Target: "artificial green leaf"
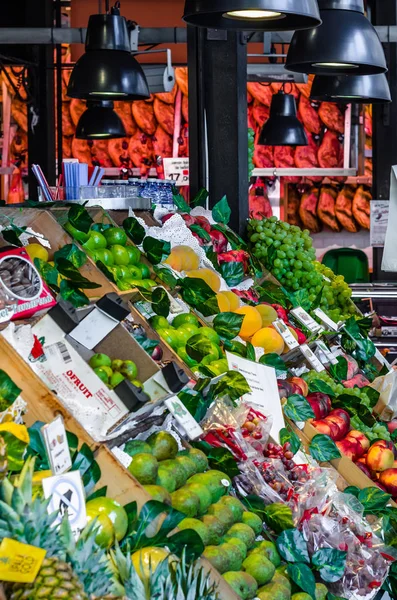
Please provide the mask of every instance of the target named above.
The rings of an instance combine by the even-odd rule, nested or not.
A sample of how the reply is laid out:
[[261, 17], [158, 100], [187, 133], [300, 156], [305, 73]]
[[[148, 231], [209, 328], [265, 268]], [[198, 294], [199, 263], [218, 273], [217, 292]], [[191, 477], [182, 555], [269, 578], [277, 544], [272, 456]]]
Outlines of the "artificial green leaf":
[[187, 341], [186, 346], [186, 351], [189, 356], [193, 359], [199, 362], [207, 355], [211, 353], [212, 349], [212, 344], [210, 340], [202, 334], [199, 333], [194, 335]]
[[187, 388], [178, 393], [178, 397], [187, 409], [197, 422], [200, 422], [205, 416], [210, 404], [212, 403], [212, 398], [204, 399], [201, 393]]
[[201, 557], [202, 554], [205, 548], [201, 538], [200, 537], [197, 532], [191, 529], [186, 529], [176, 533], [167, 539], [168, 539], [167, 547], [171, 553], [181, 556], [182, 552], [185, 551], [186, 560], [191, 562]]
[[321, 578], [328, 583], [333, 583], [340, 580], [345, 572], [347, 552], [332, 548], [321, 548], [312, 555], [312, 563], [319, 571]]
[[90, 216], [88, 212], [83, 205], [75, 204], [69, 209], [68, 214], [68, 220], [73, 227], [79, 231], [84, 233], [88, 233], [93, 223], [93, 219]]
[[104, 486], [99, 489], [95, 491], [86, 498], [86, 503], [89, 502], [89, 501], [97, 498], [106, 497], [107, 493], [107, 486]]
[[47, 284], [53, 288], [59, 289], [58, 283], [59, 273], [56, 267], [43, 260], [36, 257], [33, 262], [40, 274]]
[[162, 266], [154, 265], [153, 270], [159, 279], [171, 289], [174, 289], [178, 283], [178, 279], [173, 273], [166, 265]]
[[180, 281], [182, 299], [188, 304], [201, 311], [201, 305], [210, 299], [216, 299], [216, 294], [205, 281], [197, 278], [190, 278], [186, 277]]
[[369, 386], [363, 386], [365, 387], [361, 388], [361, 393], [364, 392], [367, 396], [369, 399], [369, 408], [373, 409], [376, 405], [378, 401], [380, 396], [380, 392], [373, 388]]
[[211, 241], [211, 237], [207, 231], [200, 226], [196, 224], [194, 224], [189, 226], [189, 229], [193, 232], [197, 234], [201, 239], [207, 242]]
[[234, 287], [240, 284], [244, 279], [244, 268], [242, 262], [224, 262], [219, 266], [219, 270], [223, 278], [229, 287]]
[[343, 493], [350, 494], [358, 498], [358, 496], [361, 490], [356, 486], [347, 486], [343, 491]]
[[259, 296], [259, 302], [267, 302], [273, 304], [278, 304], [287, 310], [288, 304], [288, 299], [285, 294], [283, 288], [271, 281], [266, 280], [259, 286], [255, 288], [255, 290]]
[[180, 212], [190, 214], [191, 210], [190, 206], [187, 204], [183, 196], [179, 193], [180, 194], [173, 194], [173, 203]]
[[244, 320], [244, 315], [237, 314], [232, 312], [224, 312], [219, 314], [214, 318], [213, 323], [213, 328], [222, 338], [226, 339], [231, 340], [239, 334], [243, 320]]
[[[170, 532], [174, 530], [185, 517], [185, 515], [169, 506], [154, 500], [150, 500], [144, 504], [140, 511], [138, 520], [136, 524], [136, 531], [128, 539], [131, 550], [135, 551], [148, 546], [157, 547], [161, 547], [168, 546]], [[162, 513], [166, 513], [166, 517], [161, 523], [160, 529], [155, 528], [156, 533], [153, 536], [153, 524]]]
[[24, 425], [20, 425], [10, 422], [0, 423], [0, 436], [5, 442], [7, 449], [7, 463], [9, 471], [14, 472], [20, 472], [24, 463], [24, 458], [29, 441], [28, 429]]
[[247, 357], [247, 346], [240, 342], [236, 341], [231, 341], [227, 339], [224, 339], [223, 342], [224, 349], [232, 353], [236, 354], [245, 358]]
[[293, 454], [297, 453], [301, 446], [301, 441], [296, 433], [291, 430], [286, 428], [282, 428], [279, 433], [280, 441], [281, 444], [290, 443], [290, 450]]
[[232, 250], [243, 249], [247, 250], [247, 245], [245, 241], [237, 234], [224, 224], [222, 223], [218, 223], [211, 225], [211, 229], [216, 230], [222, 232], [231, 246]]
[[156, 239], [150, 236], [146, 236], [143, 242], [143, 249], [149, 261], [154, 265], [156, 265], [164, 261], [170, 254], [171, 250], [171, 246], [170, 242], [165, 241]]
[[310, 393], [313, 393], [318, 392], [323, 393], [331, 397], [331, 398], [335, 397], [336, 394], [328, 384], [320, 379], [315, 379], [311, 381], [308, 385]]
[[291, 529], [294, 527], [293, 517], [291, 508], [288, 505], [280, 503], [273, 503], [266, 506], [263, 519], [267, 526], [277, 534], [281, 534], [284, 530]]
[[315, 579], [313, 574], [311, 570], [308, 566], [303, 563], [289, 564], [287, 568], [287, 573], [294, 583], [315, 600], [316, 597], [315, 592], [316, 591], [315, 584]]
[[69, 302], [76, 308], [88, 305], [90, 302], [88, 298], [79, 288], [79, 286], [70, 281], [63, 279], [60, 284], [60, 294], [63, 299]]
[[91, 230], [97, 231], [101, 233], [103, 233], [107, 230], [113, 227], [113, 225], [109, 223], [95, 223], [91, 226]]
[[373, 323], [372, 317], [365, 317], [356, 321], [359, 330], [361, 334], [364, 338], [368, 337], [370, 330], [372, 329]]
[[191, 443], [192, 446], [201, 450], [205, 453], [208, 459], [211, 469], [219, 470], [227, 475], [231, 479], [240, 474], [240, 471], [235, 458], [231, 452], [225, 448], [220, 447], [216, 449], [206, 442], [200, 441]]
[[97, 283], [88, 280], [88, 279], [81, 275], [77, 268], [73, 265], [71, 261], [63, 258], [58, 258], [57, 263], [57, 268], [60, 274], [62, 275], [78, 286], [81, 289], [96, 289], [101, 287], [101, 285]]
[[288, 367], [281, 357], [277, 354], [273, 353], [268, 353], [270, 354], [265, 354], [261, 356], [258, 362], [261, 364], [272, 367], [276, 370], [276, 375], [284, 373], [288, 371]]
[[232, 401], [236, 400], [245, 394], [250, 393], [251, 389], [245, 377], [240, 373], [236, 371], [227, 371], [217, 383], [211, 385], [210, 391], [212, 398], [216, 399], [217, 397], [221, 397], [227, 394]]
[[165, 317], [169, 316], [170, 308], [170, 300], [168, 294], [165, 289], [161, 287], [158, 287], [153, 290], [152, 295], [152, 308], [154, 312], [158, 315]]
[[60, 249], [54, 253], [54, 262], [55, 266], [58, 266], [58, 260], [62, 258], [67, 260], [71, 262], [74, 267], [78, 269], [84, 265], [87, 261], [87, 257], [85, 253], [79, 249], [76, 244], [67, 244]]
[[72, 470], [76, 471], [78, 470], [82, 476], [90, 469], [95, 461], [94, 455], [92, 451], [85, 442], [81, 447], [79, 452], [75, 457], [72, 466]]
[[358, 499], [364, 507], [364, 514], [372, 514], [377, 515], [379, 511], [385, 508], [389, 501], [392, 496], [379, 488], [374, 486], [362, 489], [358, 495]]
[[278, 537], [276, 541], [277, 547], [280, 554], [286, 562], [305, 562], [310, 564], [310, 559], [306, 542], [301, 532], [295, 528], [291, 528], [283, 531]]
[[231, 210], [227, 200], [227, 196], [223, 196], [221, 200], [213, 207], [212, 212], [212, 217], [214, 221], [218, 223], [222, 223], [227, 225], [230, 219], [231, 215]]
[[6, 229], [1, 232], [1, 235], [5, 241], [14, 246], [19, 247], [23, 247], [23, 245], [19, 238], [19, 236], [15, 229], [11, 228], [12, 229]]
[[16, 385], [5, 371], [0, 369], [0, 398], [6, 401], [10, 405], [15, 401], [20, 394], [22, 390]]
[[251, 276], [255, 279], [259, 279], [263, 276], [264, 270], [264, 268], [260, 262], [258, 258], [253, 255], [250, 255], [248, 266], [248, 271]]
[[128, 236], [135, 245], [140, 246], [145, 238], [146, 233], [144, 228], [135, 217], [127, 217], [123, 222], [123, 227]]
[[251, 361], [256, 362], [256, 358], [255, 347], [249, 342], [247, 342], [246, 347], [247, 351], [246, 358]]
[[331, 375], [335, 380], [339, 382], [347, 380], [348, 366], [347, 359], [341, 356], [336, 356], [337, 364], [329, 366], [329, 371]]
[[258, 496], [254, 494], [250, 494], [241, 498], [241, 501], [249, 512], [252, 512], [261, 518], [262, 522], [266, 522], [265, 517], [267, 507], [265, 504], [263, 499]]
[[367, 361], [375, 356], [376, 352], [376, 348], [374, 343], [369, 339], [365, 339], [361, 340], [357, 340], [356, 356], [363, 361]]
[[97, 267], [109, 280], [115, 284], [117, 284], [117, 282], [116, 278], [113, 273], [107, 265], [106, 265], [101, 261], [99, 260], [95, 263]]
[[307, 311], [310, 310], [311, 306], [311, 302], [309, 298], [309, 293], [307, 289], [303, 288], [291, 294], [292, 302], [294, 308], [300, 307]]
[[328, 592], [326, 598], [326, 600], [347, 600], [344, 597], [336, 596], [330, 592]]
[[335, 443], [329, 436], [322, 434], [316, 434], [312, 439], [309, 446], [309, 451], [311, 455], [316, 461], [321, 462], [326, 462], [335, 459], [341, 458], [341, 455]]
[[191, 200], [190, 205], [193, 207], [199, 207], [197, 206], [205, 207], [207, 198], [208, 198], [209, 194], [209, 193], [205, 188], [201, 188], [193, 199]]
[[203, 248], [206, 254], [207, 259], [210, 261], [214, 269], [214, 270], [219, 271], [218, 255], [213, 249], [213, 245], [206, 245], [208, 246], [203, 246]]
[[[218, 302], [216, 296], [214, 296], [204, 301], [197, 309], [204, 317], [207, 317], [219, 314], [220, 310], [219, 309]], [[191, 278], [190, 281], [192, 281]]]
[[88, 495], [94, 490], [95, 486], [101, 477], [101, 470], [97, 462], [95, 460], [89, 469], [82, 477], [83, 486], [85, 491], [85, 494]]
[[286, 404], [283, 405], [283, 410], [286, 416], [295, 422], [300, 421], [305, 421], [311, 418], [315, 418], [314, 412], [306, 398], [303, 396], [298, 394], [294, 394], [288, 397]]

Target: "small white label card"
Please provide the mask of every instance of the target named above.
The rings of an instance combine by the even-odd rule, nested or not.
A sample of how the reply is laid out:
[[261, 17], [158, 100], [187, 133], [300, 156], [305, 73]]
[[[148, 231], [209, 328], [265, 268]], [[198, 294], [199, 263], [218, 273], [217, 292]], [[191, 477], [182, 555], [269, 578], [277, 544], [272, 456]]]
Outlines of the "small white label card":
[[81, 477], [79, 471], [73, 471], [65, 474], [43, 479], [42, 484], [45, 498], [51, 498], [50, 502], [47, 509], [49, 514], [59, 510], [58, 516], [53, 525], [60, 524], [65, 514], [67, 514], [74, 535], [77, 539], [81, 531], [86, 526], [87, 522], [85, 499], [85, 495]]
[[339, 325], [332, 320], [321, 308], [317, 308], [313, 311], [326, 327], [333, 331], [338, 331], [339, 329]]
[[188, 436], [192, 440], [196, 439], [203, 434], [203, 430], [197, 422], [176, 395], [164, 401], [165, 404], [175, 419], [183, 428]]
[[299, 347], [299, 343], [295, 338], [286, 324], [280, 319], [278, 319], [271, 324], [281, 336], [286, 344], [290, 350], [292, 350]]
[[312, 333], [316, 333], [324, 329], [319, 323], [318, 323], [310, 316], [308, 312], [301, 307], [294, 308], [290, 312], [294, 315], [297, 320]]
[[325, 368], [320, 361], [312, 351], [307, 344], [304, 344], [300, 346], [300, 350], [305, 358], [307, 359], [310, 364], [317, 372], [321, 372], [325, 370]]
[[246, 379], [251, 389], [251, 392], [243, 396], [242, 400], [254, 404], [267, 413], [272, 415], [273, 421], [271, 432], [272, 437], [279, 442], [279, 430], [286, 426], [281, 406], [277, 383], [276, 372], [274, 368], [251, 361], [231, 353], [226, 352], [229, 369], [240, 372]]
[[178, 186], [189, 186], [189, 158], [164, 158], [163, 160], [164, 176], [166, 180], [172, 180]]
[[324, 356], [328, 362], [334, 365], [338, 364], [338, 362], [335, 356], [324, 342], [320, 340], [318, 340], [315, 342], [318, 348]]
[[43, 426], [41, 430], [51, 468], [53, 475], [59, 475], [71, 469], [72, 463], [66, 432], [62, 416], [58, 416], [51, 422]]

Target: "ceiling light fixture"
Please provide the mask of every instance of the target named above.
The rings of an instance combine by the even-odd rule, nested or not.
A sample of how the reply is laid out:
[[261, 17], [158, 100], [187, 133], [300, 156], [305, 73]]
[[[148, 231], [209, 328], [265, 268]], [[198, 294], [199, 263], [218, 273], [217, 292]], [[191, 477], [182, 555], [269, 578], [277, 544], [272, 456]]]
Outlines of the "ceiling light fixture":
[[120, 118], [114, 111], [114, 103], [110, 101], [87, 101], [87, 109], [80, 118], [76, 130], [76, 138], [92, 140], [99, 139], [106, 139], [121, 138], [126, 136], [126, 132], [123, 124]]
[[130, 38], [126, 19], [120, 16], [120, 2], [116, 2], [110, 13], [91, 15], [89, 20], [85, 48], [85, 53], [77, 62], [71, 74], [67, 92], [68, 96], [81, 99], [108, 99], [129, 101], [147, 99], [150, 95], [146, 79], [143, 71], [136, 59], [132, 56]]
[[337, 75], [343, 74], [354, 75], [367, 75], [383, 73], [387, 71], [385, 56], [381, 43], [375, 29], [365, 16], [363, 0], [318, 0], [322, 24], [317, 28], [296, 32], [293, 36], [289, 49], [285, 66], [290, 70], [308, 74]]
[[317, 76], [314, 78], [311, 90], [311, 99], [321, 101], [328, 101], [338, 103], [353, 103], [362, 104], [385, 103], [391, 102], [391, 97], [389, 85], [385, 74], [380, 74], [376, 75], [354, 76], [343, 75], [335, 77]]
[[262, 128], [258, 142], [259, 145], [279, 146], [303, 146], [308, 145], [307, 137], [302, 124], [297, 117], [296, 104], [294, 96], [285, 93], [281, 91], [273, 96], [270, 108], [270, 114], [269, 118]]
[[186, 0], [183, 19], [188, 23], [195, 26], [218, 29], [241, 30], [264, 30], [269, 31], [296, 30], [317, 27], [321, 22], [318, 9], [317, 0]]

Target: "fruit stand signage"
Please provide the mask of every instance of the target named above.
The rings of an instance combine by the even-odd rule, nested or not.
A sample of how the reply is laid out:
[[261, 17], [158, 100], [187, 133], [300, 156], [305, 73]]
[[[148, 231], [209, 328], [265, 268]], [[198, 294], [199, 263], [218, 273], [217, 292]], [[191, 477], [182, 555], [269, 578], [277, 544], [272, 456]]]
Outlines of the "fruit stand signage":
[[191, 440], [197, 439], [199, 437], [203, 434], [203, 430], [197, 422], [179, 399], [175, 396], [174, 396], [165, 401], [165, 404], [174, 417], [177, 422], [182, 426]]
[[170, 180], [174, 181], [177, 186], [189, 186], [189, 158], [164, 158], [163, 161], [164, 175], [166, 180]]
[[39, 571], [45, 557], [46, 551], [40, 548], [18, 542], [8, 538], [4, 538], [1, 543], [0, 548], [0, 580], [5, 581], [23, 583], [32, 583], [35, 579]]
[[69, 470], [72, 465], [68, 441], [63, 420], [61, 416], [59, 416], [41, 429], [51, 468], [53, 475], [60, 475]]
[[77, 537], [82, 529], [86, 526], [87, 520], [85, 502], [85, 497], [80, 472], [74, 471], [66, 474], [43, 479], [43, 487], [45, 498], [51, 498], [48, 508], [49, 515], [58, 511], [58, 517], [54, 524], [60, 524], [65, 514], [67, 514], [74, 535]]

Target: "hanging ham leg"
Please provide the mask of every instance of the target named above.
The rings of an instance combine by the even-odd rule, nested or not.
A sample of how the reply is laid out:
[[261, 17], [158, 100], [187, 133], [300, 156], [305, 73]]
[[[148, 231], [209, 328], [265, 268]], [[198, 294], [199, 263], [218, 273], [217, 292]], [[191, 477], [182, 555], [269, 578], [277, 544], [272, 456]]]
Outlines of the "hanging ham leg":
[[[155, 133], [157, 126], [157, 122], [154, 113], [153, 103], [148, 103], [144, 101], [136, 101], [132, 103], [132, 113], [138, 127], [141, 130], [148, 135], [152, 135]], [[135, 133], [139, 133], [139, 131]]]
[[321, 122], [319, 116], [317, 112], [313, 107], [308, 99], [302, 94], [299, 101], [299, 114], [306, 130], [311, 133], [316, 135], [320, 134], [321, 130]]
[[372, 197], [369, 191], [365, 190], [363, 186], [358, 186], [357, 190], [354, 196], [353, 203], [353, 215], [359, 224], [365, 229], [370, 229], [370, 204]]
[[261, 104], [270, 107], [271, 101], [272, 101], [273, 93], [272, 89], [270, 85], [264, 85], [260, 83], [248, 82], [247, 85], [247, 89], [251, 96]]
[[319, 194], [319, 188], [313, 187], [306, 192], [302, 195], [299, 211], [299, 215], [302, 221], [303, 225], [313, 233], [317, 233], [321, 231], [321, 225], [318, 219], [317, 214], [317, 209]]
[[321, 168], [339, 168], [343, 166], [343, 149], [338, 139], [337, 134], [331, 131], [326, 131], [323, 138], [321, 145], [318, 151], [318, 160]]
[[301, 198], [297, 190], [296, 186], [292, 185], [288, 185], [288, 196], [287, 217], [287, 221], [292, 225], [300, 227], [303, 226], [299, 216], [299, 210]]
[[350, 232], [355, 233], [360, 229], [353, 217], [352, 205], [355, 193], [355, 188], [349, 185], [345, 185], [342, 190], [338, 194], [335, 207], [336, 211], [336, 216], [343, 228]]
[[319, 109], [318, 114], [321, 120], [327, 128], [342, 134], [344, 133], [344, 116], [337, 104], [326, 102], [322, 102]]
[[339, 232], [341, 228], [336, 218], [335, 207], [335, 203], [338, 195], [337, 191], [334, 186], [328, 185], [323, 185], [320, 190], [319, 200], [317, 208], [317, 213], [319, 218], [322, 222], [333, 230]]
[[174, 107], [159, 100], [155, 97], [154, 104], [154, 113], [158, 123], [169, 135], [173, 135], [174, 131], [174, 127], [175, 113]]
[[129, 138], [125, 137], [126, 138], [120, 138], [109, 140], [108, 147], [108, 152], [114, 166], [120, 168], [122, 167], [129, 168], [132, 166], [131, 161], [129, 154]]

